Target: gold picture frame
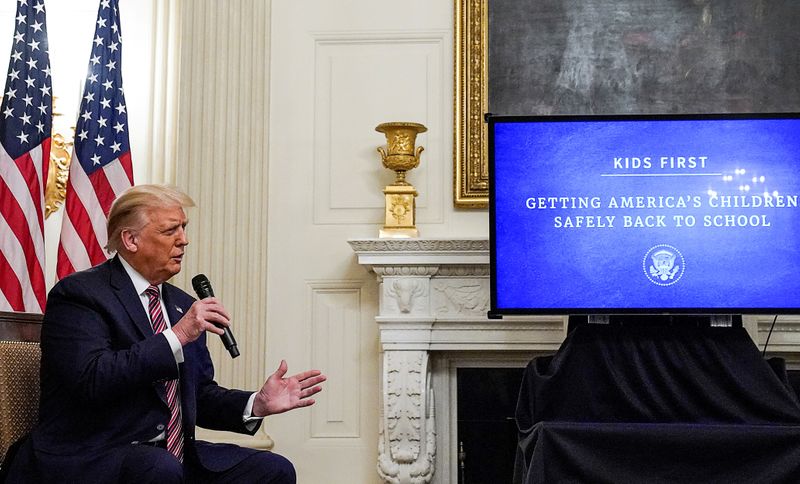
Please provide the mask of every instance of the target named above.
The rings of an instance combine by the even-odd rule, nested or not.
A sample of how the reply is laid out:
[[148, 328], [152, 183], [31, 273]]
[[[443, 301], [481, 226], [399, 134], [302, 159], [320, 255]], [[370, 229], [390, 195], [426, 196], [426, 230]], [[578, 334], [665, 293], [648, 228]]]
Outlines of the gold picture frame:
[[486, 208], [488, 204], [489, 182], [487, 152], [487, 131], [483, 119], [488, 107], [487, 52], [487, 0], [455, 0], [454, 37], [455, 88], [454, 121], [454, 206], [464, 208]]
[[[644, 31], [665, 29], [663, 37], [652, 37], [653, 46], [639, 45], [640, 54], [613, 58], [616, 63], [627, 63], [617, 69], [636, 73], [633, 78], [602, 83], [604, 75], [617, 75], [606, 64], [613, 53], [583, 52], [580, 60], [593, 65], [595, 80], [586, 90], [598, 90], [588, 98], [584, 95], [567, 104], [558, 104], [560, 95], [547, 79], [540, 87], [547, 95], [535, 101], [525, 114], [553, 115], [578, 114], [765, 112], [790, 112], [800, 105], [795, 83], [800, 66], [794, 45], [796, 6], [791, 2], [779, 2], [782, 6], [764, 10], [763, 2], [744, 2], [736, 8], [703, 0], [681, 7], [644, 0], [638, 0], [643, 9], [641, 18], [616, 27], [621, 38], [637, 39]], [[509, 88], [500, 82], [489, 83], [489, 52], [495, 52], [489, 37], [490, 7], [493, 21], [503, 22], [494, 9], [503, 6], [502, 1], [491, 5], [489, 0], [454, 0], [454, 205], [459, 208], [486, 208], [489, 200], [488, 137], [484, 116], [490, 109], [503, 109], [489, 104], [489, 93], [496, 95]], [[591, 35], [606, 35], [604, 29], [609, 19], [597, 18]], [[581, 4], [581, 0], [560, 3], [564, 11]], [[548, 44], [535, 47], [540, 50], [564, 48]], [[658, 23], [663, 19], [683, 19], [668, 25]], [[738, 34], [731, 35], [730, 25], [740, 25]], [[548, 65], [543, 64], [543, 78], [547, 76]], [[503, 114], [521, 114], [505, 109]], [[621, 6], [609, 7], [609, 14]], [[564, 55], [557, 49], [553, 55]], [[553, 12], [556, 17], [565, 12]]]

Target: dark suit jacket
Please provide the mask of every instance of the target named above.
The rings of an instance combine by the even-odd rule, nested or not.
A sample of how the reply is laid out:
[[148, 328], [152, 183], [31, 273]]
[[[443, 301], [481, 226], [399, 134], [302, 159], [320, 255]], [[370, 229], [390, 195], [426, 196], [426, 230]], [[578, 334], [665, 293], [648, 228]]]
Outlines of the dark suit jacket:
[[[206, 345], [206, 334], [183, 348], [185, 362], [178, 366], [165, 336], [153, 334], [148, 317], [130, 279], [120, 261], [116, 257], [91, 269], [73, 274], [60, 281], [49, 293], [43, 324], [41, 343], [42, 353], [40, 421], [15, 464], [22, 462], [34, 467], [42, 480], [98, 482], [113, 478], [121, 462], [113, 450], [132, 443], [149, 441], [163, 432], [169, 419], [163, 380], [179, 378], [186, 458], [196, 457], [204, 467], [216, 471], [228, 469], [256, 451], [229, 445], [214, 445], [195, 440], [195, 425], [211, 429], [253, 434], [258, 429], [248, 430], [242, 422], [242, 415], [251, 392], [221, 388], [213, 379], [213, 367]], [[170, 321], [175, 325], [195, 299], [172, 285], [163, 283], [162, 295]], [[24, 455], [26, 450], [34, 455]]]

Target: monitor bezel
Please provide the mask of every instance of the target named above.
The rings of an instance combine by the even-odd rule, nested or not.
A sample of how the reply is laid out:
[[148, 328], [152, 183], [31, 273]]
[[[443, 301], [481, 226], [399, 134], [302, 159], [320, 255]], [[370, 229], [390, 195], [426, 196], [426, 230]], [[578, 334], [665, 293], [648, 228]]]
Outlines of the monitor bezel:
[[540, 308], [498, 308], [497, 287], [497, 255], [495, 221], [496, 217], [496, 203], [494, 128], [497, 123], [543, 122], [630, 121], [664, 121], [729, 120], [800, 119], [800, 112], [780, 112], [778, 113], [722, 113], [672, 114], [618, 114], [604, 115], [600, 114], [564, 115], [499, 115], [487, 113], [484, 118], [487, 128], [487, 165], [489, 176], [490, 295], [489, 318], [501, 318], [505, 315], [621, 315], [695, 315], [728, 314], [800, 314], [800, 307], [765, 308], [761, 307], [686, 307], [677, 308], [649, 307], [586, 307]]

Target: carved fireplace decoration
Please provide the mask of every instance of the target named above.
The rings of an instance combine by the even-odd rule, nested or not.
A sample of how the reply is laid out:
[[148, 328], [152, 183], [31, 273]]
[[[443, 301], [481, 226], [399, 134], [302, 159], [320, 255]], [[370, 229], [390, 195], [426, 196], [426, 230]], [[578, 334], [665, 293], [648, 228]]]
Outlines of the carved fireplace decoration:
[[433, 400], [427, 354], [421, 351], [384, 352], [384, 365], [386, 377], [383, 382], [384, 409], [380, 431], [378, 447], [379, 451], [378, 473], [385, 482], [429, 482], [434, 472], [435, 452], [435, 438]]

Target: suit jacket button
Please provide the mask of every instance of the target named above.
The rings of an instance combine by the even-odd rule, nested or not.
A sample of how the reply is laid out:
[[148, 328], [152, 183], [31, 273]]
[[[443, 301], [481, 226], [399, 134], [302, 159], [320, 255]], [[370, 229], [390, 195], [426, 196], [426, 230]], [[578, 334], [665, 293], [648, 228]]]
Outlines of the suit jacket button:
[[158, 431], [163, 431], [165, 427], [165, 425], [163, 424], [158, 424], [157, 427], [156, 427]]

